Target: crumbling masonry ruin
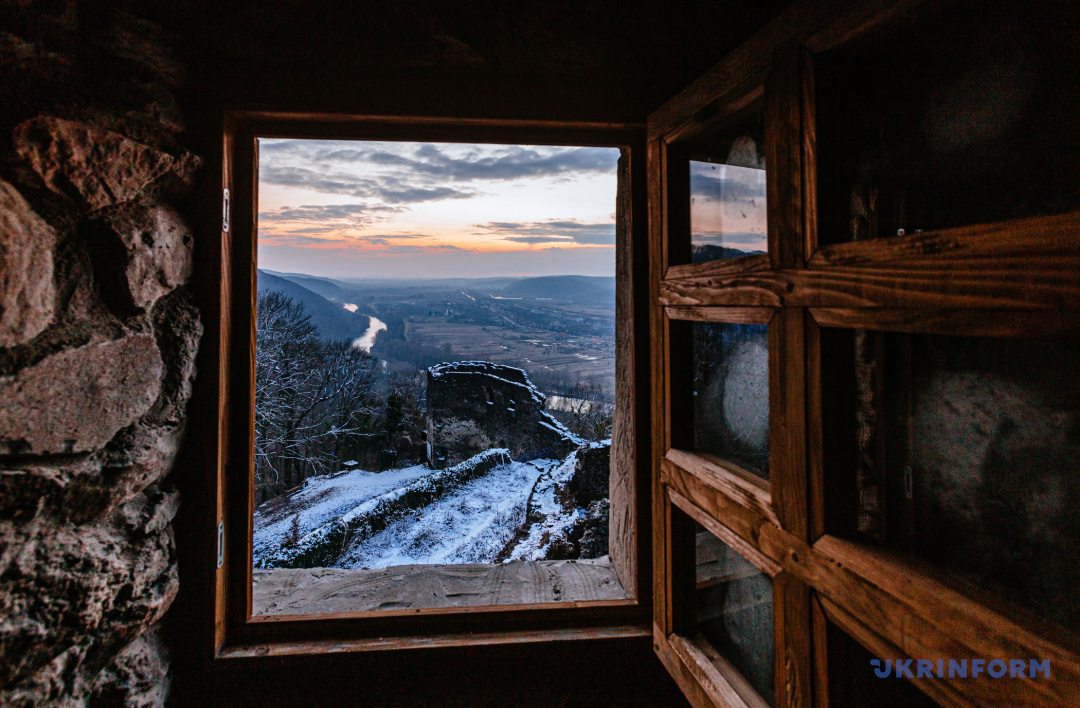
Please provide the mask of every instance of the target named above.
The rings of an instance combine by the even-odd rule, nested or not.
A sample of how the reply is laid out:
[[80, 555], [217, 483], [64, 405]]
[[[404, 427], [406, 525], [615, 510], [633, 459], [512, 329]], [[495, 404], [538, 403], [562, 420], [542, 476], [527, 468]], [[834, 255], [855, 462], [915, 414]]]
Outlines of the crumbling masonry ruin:
[[429, 369], [427, 376], [427, 436], [430, 466], [437, 469], [457, 464], [485, 450], [504, 447], [515, 460], [539, 457], [560, 458], [582, 443], [544, 409], [545, 397], [532, 384], [524, 370], [488, 362], [476, 361], [439, 364]]

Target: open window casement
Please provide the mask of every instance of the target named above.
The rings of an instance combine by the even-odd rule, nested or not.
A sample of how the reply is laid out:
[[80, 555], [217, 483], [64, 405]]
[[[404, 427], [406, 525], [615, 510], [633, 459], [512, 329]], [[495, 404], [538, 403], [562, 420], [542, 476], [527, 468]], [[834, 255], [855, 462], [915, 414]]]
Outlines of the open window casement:
[[[214, 653], [220, 659], [243, 659], [276, 654], [315, 654], [531, 642], [647, 637], [651, 600], [648, 526], [637, 528], [648, 512], [648, 456], [634, 431], [643, 429], [648, 409], [648, 340], [646, 318], [647, 261], [633, 253], [644, 251], [646, 237], [644, 128], [642, 124], [603, 124], [263, 113], [238, 111], [224, 115], [223, 186], [226, 196], [219, 253], [221, 308], [219, 320], [217, 381], [219, 400], [217, 488]], [[519, 561], [513, 566], [493, 562], [467, 566], [409, 565], [403, 571], [355, 569], [343, 584], [379, 581], [377, 600], [363, 605], [345, 592], [343, 598], [315, 583], [328, 574], [314, 562], [285, 569], [307, 584], [286, 612], [271, 612], [253, 585], [253, 537], [256, 362], [257, 242], [259, 140], [264, 138], [331, 139], [606, 147], [620, 149], [615, 200], [615, 399], [609, 486], [610, 508], [608, 554], [596, 560], [562, 566], [570, 561]], [[463, 578], [490, 579], [483, 593], [458, 592]]]
[[[695, 706], [996, 705], [1075, 705], [1080, 696], [1080, 566], [1075, 562], [1077, 467], [1080, 210], [1076, 179], [1075, 92], [1063, 92], [1059, 58], [1076, 51], [1076, 38], [1059, 29], [1076, 12], [1063, 3], [1033, 11], [1015, 4], [831, 3], [801, 2], [792, 7], [648, 119], [652, 361], [654, 643], [661, 660]], [[1010, 672], [949, 677], [949, 661], [1001, 660]], [[875, 678], [870, 660], [911, 660], [912, 678]]]

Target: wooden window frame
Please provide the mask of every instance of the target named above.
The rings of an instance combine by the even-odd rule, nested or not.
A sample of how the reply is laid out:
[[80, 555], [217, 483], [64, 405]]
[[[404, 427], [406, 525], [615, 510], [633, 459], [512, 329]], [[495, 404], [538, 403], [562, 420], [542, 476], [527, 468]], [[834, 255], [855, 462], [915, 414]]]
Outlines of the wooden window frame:
[[[651, 607], [650, 458], [647, 436], [634, 434], [650, 428], [648, 301], [647, 241], [645, 169], [645, 133], [643, 124], [460, 119], [438, 117], [333, 115], [230, 110], [222, 115], [221, 188], [229, 190], [229, 207], [222, 217], [222, 192], [206, 197], [206, 221], [220, 227], [212, 276], [220, 307], [207, 316], [213, 369], [210, 373], [218, 402], [214, 441], [213, 524], [202, 531], [224, 539], [212, 581], [214, 626], [211, 654], [218, 660], [249, 660], [260, 657], [650, 636]], [[252, 549], [254, 408], [255, 248], [257, 209], [257, 137], [601, 146], [624, 149], [617, 199], [616, 418], [612, 450], [611, 511], [614, 564], [629, 597], [621, 600], [252, 617]]]
[[[692, 613], [692, 525], [679, 521], [673, 507], [726, 531], [728, 545], [776, 564], [784, 588], [774, 599], [777, 707], [829, 705], [827, 623], [832, 622], [881, 658], [973, 657], [1050, 659], [1052, 678], [998, 680], [913, 679], [918, 687], [944, 706], [1068, 706], [1080, 693], [1080, 642], [1063, 630], [1031, 618], [1024, 611], [958, 586], [939, 570], [908, 557], [826, 534], [837, 514], [829, 487], [837, 478], [822, 466], [827, 441], [821, 420], [831, 413], [829, 381], [839, 375], [822, 356], [821, 327], [1036, 338], [1080, 338], [1080, 212], [820, 247], [818, 243], [814, 76], [814, 55], [837, 49], [887, 24], [914, 16], [931, 3], [891, 0], [857, 3], [811, 0], [795, 3], [739, 48], [648, 118], [648, 147], [652, 332], [654, 645], [663, 663], [695, 706], [753, 706], [696, 635]], [[767, 489], [753, 485], [723, 463], [672, 447], [672, 428], [686, 423], [683, 412], [672, 409], [671, 321], [769, 323], [771, 479]], [[670, 235], [685, 232], [686, 179], [668, 169], [681, 163], [681, 145], [740, 116], [752, 105], [764, 106], [769, 254], [695, 264], [673, 264], [669, 251]]]

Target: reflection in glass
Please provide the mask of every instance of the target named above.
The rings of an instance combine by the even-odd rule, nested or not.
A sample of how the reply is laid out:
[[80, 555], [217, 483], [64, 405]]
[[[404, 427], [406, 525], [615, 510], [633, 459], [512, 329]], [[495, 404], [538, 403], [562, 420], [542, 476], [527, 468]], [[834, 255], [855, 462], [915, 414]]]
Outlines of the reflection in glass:
[[693, 323], [692, 328], [693, 394], [692, 405], [694, 449], [727, 460], [767, 480], [769, 475], [769, 391], [767, 326], [723, 323]]
[[765, 164], [760, 142], [747, 135], [742, 135], [732, 140], [726, 153], [718, 159], [707, 156], [690, 160], [690, 221], [692, 262], [699, 262], [767, 253]]
[[864, 435], [861, 415], [857, 440], [871, 440], [876, 449], [860, 455], [883, 471], [883, 539], [887, 545], [911, 551], [1076, 631], [1080, 629], [1080, 503], [1080, 349], [1076, 344], [969, 337], [886, 334], [873, 364], [882, 383], [876, 436]]
[[696, 537], [696, 576], [698, 628], [711, 645], [731, 664], [771, 706], [775, 703], [773, 654], [773, 603], [771, 579], [730, 547], [707, 531], [700, 531]]

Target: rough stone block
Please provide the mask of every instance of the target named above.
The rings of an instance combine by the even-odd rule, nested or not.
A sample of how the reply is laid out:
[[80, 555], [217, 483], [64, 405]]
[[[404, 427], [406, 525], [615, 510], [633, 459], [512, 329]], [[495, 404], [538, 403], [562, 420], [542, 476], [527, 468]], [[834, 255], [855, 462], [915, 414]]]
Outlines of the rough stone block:
[[192, 236], [190, 230], [175, 209], [162, 204], [147, 204], [134, 202], [108, 210], [95, 220], [93, 233], [97, 254], [97, 269], [103, 293], [114, 305], [123, 309], [148, 310], [159, 299], [187, 281], [192, 273]]
[[55, 290], [53, 279], [53, 251], [56, 241], [55, 231], [39, 217], [16, 190], [6, 182], [0, 179], [0, 347], [11, 347], [29, 341], [53, 322]]
[[[145, 534], [131, 531], [125, 517], [139, 517], [141, 509], [130, 514], [122, 511], [98, 524], [57, 525], [41, 514], [25, 524], [0, 521], [0, 685], [11, 691], [51, 689], [47, 676], [55, 672], [52, 664], [76, 647], [76, 656], [70, 656], [65, 672], [69, 678], [79, 670], [92, 676], [108, 664], [116, 652], [162, 616], [176, 595], [178, 582], [172, 533], [167, 529]], [[139, 498], [130, 503], [144, 508], [150, 501]], [[0, 704], [7, 705], [9, 696], [0, 690]], [[51, 705], [52, 696], [45, 695], [43, 702]], [[71, 685], [58, 687], [67, 693]]]
[[51, 116], [40, 116], [19, 124], [14, 130], [13, 137], [17, 155], [38, 174], [50, 190], [80, 202], [93, 211], [138, 198], [154, 188], [161, 187], [173, 192], [189, 187], [200, 162], [196, 156], [186, 154], [178, 158], [110, 131], [93, 128], [84, 124]]
[[151, 628], [122, 650], [107, 667], [96, 676], [91, 687], [92, 705], [121, 706], [128, 708], [156, 708], [164, 705], [169, 690], [168, 653], [155, 628]]
[[121, 429], [136, 420], [150, 409], [159, 394], [163, 369], [162, 361], [153, 337], [146, 333], [109, 342], [93, 344], [54, 354], [12, 376], [0, 377], [0, 399], [6, 403], [0, 409], [0, 454], [27, 453], [70, 453], [99, 449]]
[[147, 418], [150, 424], [183, 427], [186, 406], [192, 392], [192, 384], [195, 374], [195, 364], [203, 329], [198, 310], [189, 292], [182, 287], [155, 304], [152, 314], [154, 331], [165, 367], [161, 394]]
[[569, 483], [569, 490], [573, 496], [578, 507], [587, 507], [596, 501], [609, 499], [610, 463], [611, 442], [591, 443], [578, 451], [574, 474]]
[[107, 447], [98, 491], [107, 507], [122, 502], [149, 485], [159, 482], [171, 471], [182, 437], [182, 429], [178, 426], [148, 426], [144, 424], [136, 424], [122, 431]]

